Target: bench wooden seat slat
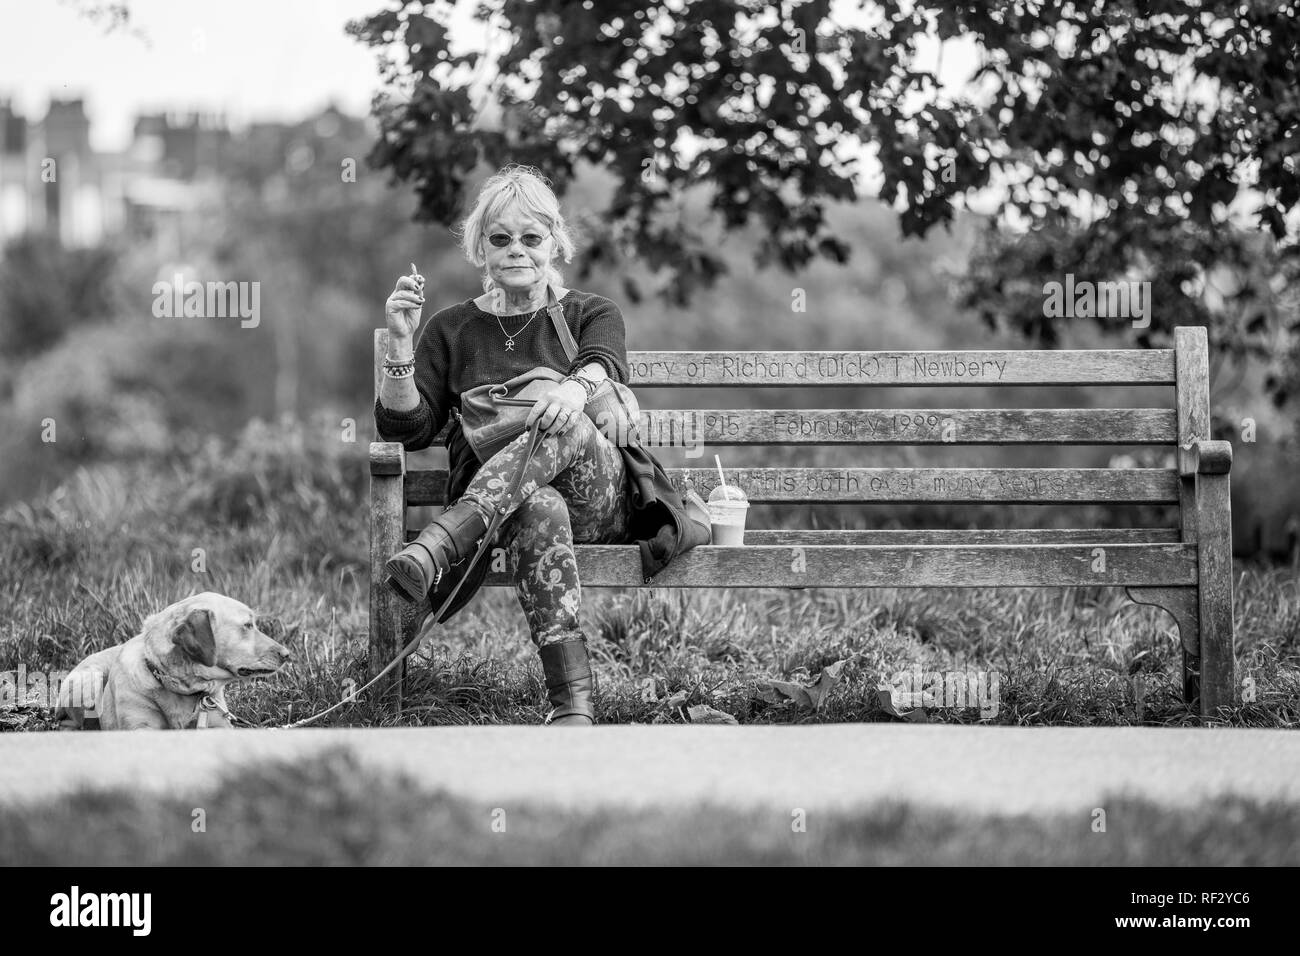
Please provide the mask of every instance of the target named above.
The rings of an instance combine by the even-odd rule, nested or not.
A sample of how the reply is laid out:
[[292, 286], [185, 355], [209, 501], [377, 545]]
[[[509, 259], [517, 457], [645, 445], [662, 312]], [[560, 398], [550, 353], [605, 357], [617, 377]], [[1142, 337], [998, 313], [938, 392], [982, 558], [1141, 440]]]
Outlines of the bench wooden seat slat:
[[691, 387], [713, 385], [748, 386], [884, 386], [907, 385], [942, 386], [1035, 385], [1171, 385], [1175, 383], [1175, 358], [1173, 349], [1125, 350], [806, 351], [752, 351], [730, 352], [680, 351], [630, 351], [628, 357], [631, 386]]
[[[1131, 586], [1187, 586], [1196, 582], [1196, 548], [1182, 543], [1105, 545], [1104, 562], [1098, 562], [1097, 545], [910, 545], [906, 546], [800, 545], [747, 545], [743, 547], [701, 546], [681, 556], [655, 577], [650, 587], [894, 587], [1073, 586], [1086, 585]], [[643, 587], [638, 549], [631, 545], [576, 545], [579, 575], [584, 587]], [[508, 572], [490, 572], [486, 584], [510, 585]]]
[[746, 529], [745, 544], [765, 545], [786, 544], [793, 545], [814, 544], [837, 545], [971, 545], [984, 544], [1005, 545], [1022, 544], [1115, 543], [1138, 544], [1175, 543], [1180, 540], [1177, 530], [1161, 528], [1080, 529], [866, 529], [860, 530]]
[[[1177, 543], [1180, 539], [1177, 529], [1163, 528], [1023, 529], [834, 529], [818, 530], [790, 528], [786, 529], [746, 529], [745, 545], [938, 545], [1107, 543], [1142, 544]], [[421, 529], [417, 527], [406, 528], [406, 542], [417, 537]]]
[[[729, 470], [752, 503], [909, 502], [1072, 503], [1177, 503], [1179, 474], [1176, 469], [1035, 468], [738, 468]], [[413, 471], [406, 474], [407, 504], [441, 504], [447, 476], [446, 471]], [[692, 486], [704, 499], [718, 483], [717, 471], [706, 468], [665, 468], [666, 473], [680, 491]]]

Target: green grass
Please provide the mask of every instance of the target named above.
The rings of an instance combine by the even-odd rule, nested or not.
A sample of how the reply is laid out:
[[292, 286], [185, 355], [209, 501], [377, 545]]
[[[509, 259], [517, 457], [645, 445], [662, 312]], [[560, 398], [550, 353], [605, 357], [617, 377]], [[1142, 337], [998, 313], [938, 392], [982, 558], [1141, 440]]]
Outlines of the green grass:
[[[56, 492], [0, 514], [0, 670], [67, 670], [88, 653], [132, 637], [144, 616], [202, 589], [223, 592], [283, 619], [296, 660], [286, 672], [268, 680], [233, 685], [229, 697], [234, 712], [256, 724], [280, 724], [324, 709], [364, 682], [367, 619], [367, 483], [364, 442], [342, 444], [336, 428], [326, 423], [301, 427], [252, 426], [237, 442], [199, 447], [182, 459], [101, 465], [76, 471]], [[1000, 673], [1000, 711], [988, 723], [1019, 725], [1184, 725], [1202, 722], [1181, 703], [1180, 654], [1173, 622], [1157, 609], [1130, 604], [1119, 589], [809, 589], [584, 591], [584, 619], [598, 674], [597, 717], [603, 722], [684, 722], [689, 705], [706, 703], [745, 724], [890, 720], [874, 688], [915, 664], [927, 671], [981, 669]], [[366, 695], [321, 723], [359, 725], [540, 723], [546, 708], [538, 663], [513, 591], [487, 588], [445, 627], [434, 628], [410, 668], [405, 708], [398, 714]], [[1300, 581], [1294, 568], [1242, 567], [1235, 584], [1239, 677], [1252, 681], [1253, 700], [1218, 715], [1231, 726], [1295, 727], [1300, 719]], [[818, 711], [775, 699], [760, 686], [765, 677], [807, 683], [835, 661], [846, 661], [839, 682]], [[0, 710], [0, 728], [34, 730], [51, 726], [47, 710]], [[977, 710], [936, 709], [931, 721], [979, 723]], [[206, 573], [193, 570], [196, 548], [203, 549]], [[1144, 688], [1139, 707], [1134, 677]]]
[[[853, 812], [807, 815], [805, 832], [794, 832], [794, 816], [783, 810], [734, 809], [712, 804], [679, 809], [578, 811], [531, 804], [499, 808], [424, 789], [402, 775], [377, 773], [343, 749], [302, 761], [270, 764], [232, 774], [216, 787], [181, 796], [162, 797], [121, 790], [83, 792], [42, 803], [38, 813], [25, 805], [0, 806], [0, 860], [18, 865], [438, 865], [767, 864], [868, 865], [1112, 865], [1218, 866], [1300, 865], [1300, 806], [1229, 798], [1178, 811], [1121, 795], [1107, 800], [1106, 832], [1093, 832], [1090, 814], [981, 816], [923, 809], [892, 801]], [[194, 833], [195, 809], [204, 810], [205, 831]]]

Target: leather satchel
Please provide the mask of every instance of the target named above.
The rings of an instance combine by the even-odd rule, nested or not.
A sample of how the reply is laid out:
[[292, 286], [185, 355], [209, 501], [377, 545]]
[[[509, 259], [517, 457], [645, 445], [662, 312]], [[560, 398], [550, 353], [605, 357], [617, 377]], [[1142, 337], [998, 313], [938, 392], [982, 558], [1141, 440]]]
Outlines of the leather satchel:
[[[465, 437], [480, 462], [485, 462], [526, 430], [526, 418], [537, 400], [553, 386], [565, 378], [564, 374], [545, 366], [537, 366], [505, 382], [480, 386], [461, 392], [460, 424]], [[620, 447], [638, 442], [636, 430], [639, 419], [639, 404], [630, 388], [607, 378], [586, 403], [584, 410], [605, 436]], [[563, 311], [549, 283], [547, 289], [547, 309], [568, 358], [571, 362], [579, 349], [563, 317]]]

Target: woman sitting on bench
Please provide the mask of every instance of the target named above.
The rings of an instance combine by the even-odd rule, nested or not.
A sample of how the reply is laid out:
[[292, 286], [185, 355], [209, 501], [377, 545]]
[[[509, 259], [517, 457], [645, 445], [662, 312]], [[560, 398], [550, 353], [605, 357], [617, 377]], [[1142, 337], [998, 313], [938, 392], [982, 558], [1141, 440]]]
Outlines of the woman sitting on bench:
[[[448, 507], [413, 542], [386, 562], [386, 584], [409, 602], [430, 598], [434, 608], [458, 581], [522, 467], [524, 479], [493, 544], [504, 548], [533, 642], [538, 646], [552, 710], [547, 723], [585, 725], [593, 723], [592, 676], [585, 638], [579, 626], [581, 591], [573, 543], [626, 543], [642, 537], [643, 564], [652, 545], [659, 563], [707, 539], [689, 519], [681, 522], [682, 504], [659, 467], [647, 468], [648, 453], [638, 448], [632, 459], [583, 413], [588, 399], [607, 376], [625, 385], [628, 375], [623, 318], [617, 304], [602, 296], [564, 287], [553, 260], [571, 261], [574, 246], [553, 191], [533, 169], [512, 166], [487, 179], [461, 229], [461, 243], [469, 262], [483, 269], [484, 294], [436, 311], [415, 341], [423, 302], [423, 279], [416, 275], [400, 277], [386, 305], [388, 352], [375, 417], [381, 439], [402, 442], [407, 451], [428, 447], [468, 388], [507, 380], [539, 365], [568, 375], [539, 398], [532, 411], [544, 436], [527, 461], [528, 431], [481, 463], [456, 423], [445, 440], [449, 453]], [[547, 312], [548, 288], [553, 289], [579, 350], [570, 362]], [[466, 581], [444, 620], [466, 603], [483, 576]], [[657, 511], [637, 517], [645, 497], [658, 500]], [[664, 506], [678, 513], [665, 521]]]

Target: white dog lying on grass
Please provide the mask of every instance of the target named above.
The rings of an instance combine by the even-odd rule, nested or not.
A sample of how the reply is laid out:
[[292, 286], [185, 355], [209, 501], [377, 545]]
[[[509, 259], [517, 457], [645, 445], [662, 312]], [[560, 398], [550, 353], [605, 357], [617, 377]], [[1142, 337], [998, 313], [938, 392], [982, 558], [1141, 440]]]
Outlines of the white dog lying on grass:
[[206, 591], [176, 603], [146, 619], [139, 634], [124, 643], [88, 656], [62, 681], [55, 717], [60, 720], [60, 729], [91, 729], [97, 717], [99, 729], [171, 729], [230, 726], [224, 695], [225, 684], [235, 680], [274, 673], [291, 658], [290, 652], [262, 629], [284, 630], [272, 619], [257, 617], [249, 607], [229, 597]]

